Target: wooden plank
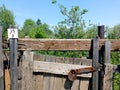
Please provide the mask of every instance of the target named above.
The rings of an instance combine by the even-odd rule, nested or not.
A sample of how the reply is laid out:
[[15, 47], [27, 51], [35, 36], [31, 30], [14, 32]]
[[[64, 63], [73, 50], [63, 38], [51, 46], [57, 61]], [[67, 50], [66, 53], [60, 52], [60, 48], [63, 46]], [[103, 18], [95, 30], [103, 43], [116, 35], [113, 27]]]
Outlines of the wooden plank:
[[[37, 73], [39, 72], [35, 73], [34, 72], [34, 77], [35, 81], [34, 86], [34, 90], [43, 90], [43, 81], [44, 83], [43, 78], [43, 73], [39, 73], [41, 72]], [[45, 55], [38, 54], [34, 54], [33, 60], [36, 61], [44, 61], [45, 59]]]
[[[49, 90], [53, 90], [54, 86], [55, 75], [54, 74], [50, 74], [50, 86]], [[50, 56], [49, 61], [50, 62], [55, 62], [56, 58], [55, 56]]]
[[[90, 66], [80, 65], [66, 64], [59, 63], [49, 62], [35, 61], [34, 61], [33, 65], [34, 63], [33, 70], [35, 72], [43, 72], [57, 74], [64, 75], [68, 75], [69, 71], [72, 69], [78, 69], [82, 68], [80, 69], [87, 67], [92, 67]], [[78, 76], [82, 77], [86, 77], [90, 78], [91, 76], [91, 74], [82, 74]]]
[[105, 63], [110, 63], [110, 59], [111, 51], [111, 45], [110, 41], [106, 41], [105, 44]]
[[[80, 84], [80, 78], [78, 78], [74, 80], [72, 85], [71, 90], [79, 90]], [[74, 57], [73, 62], [73, 64], [76, 65], [81, 65], [81, 61], [79, 59], [75, 59]], [[80, 90], [81, 90], [81, 89], [80, 88]]]
[[[54, 83], [54, 87], [53, 90], [60, 90], [64, 88], [63, 81], [63, 76], [61, 75], [55, 75]], [[56, 63], [64, 63], [64, 58], [62, 57], [56, 57]]]
[[[71, 81], [68, 79], [68, 75], [67, 75], [64, 80], [64, 89], [62, 90], [71, 90], [71, 89], [73, 86], [73, 81]], [[65, 58], [65, 62], [66, 60], [65, 64], [69, 64], [73, 65], [74, 61], [74, 58]]]
[[33, 52], [29, 51], [24, 51], [22, 63], [22, 89], [20, 90], [33, 90], [33, 79], [32, 81], [33, 77], [33, 69], [32, 71], [33, 67]]
[[3, 59], [2, 55], [3, 57], [2, 50], [2, 27], [0, 25], [0, 90], [4, 90], [4, 78], [3, 74], [4, 76], [3, 69]]
[[10, 73], [8, 69], [5, 69], [5, 75], [4, 73], [5, 77], [5, 90], [10, 90]]
[[90, 81], [89, 83], [89, 78], [81, 78], [80, 81], [81, 79], [80, 84], [80, 89], [79, 90], [85, 89], [83, 90], [89, 90], [89, 85]]
[[[80, 90], [82, 90], [84, 87], [84, 90], [88, 90], [89, 86], [90, 83], [89, 78], [80, 78], [80, 87], [79, 85]], [[91, 64], [92, 60], [82, 59], [81, 61], [81, 65], [83, 65], [92, 66], [92, 62]]]
[[[98, 66], [99, 56], [98, 52], [99, 54], [99, 44], [98, 40], [100, 39], [97, 38], [93, 38], [93, 66], [97, 68]], [[98, 90], [98, 84], [99, 86], [98, 81], [98, 71], [94, 71], [96, 72], [93, 72], [92, 77], [92, 90]]]
[[[51, 73], [45, 72], [44, 75], [44, 80], [43, 84], [44, 82], [43, 86], [43, 90], [49, 90], [53, 89], [53, 84], [54, 86], [53, 81], [54, 83], [53, 79], [54, 81], [54, 77]], [[55, 61], [55, 57], [46, 56], [46, 61], [45, 59], [46, 63], [49, 63]], [[47, 67], [49, 66], [44, 66]], [[35, 65], [34, 64], [34, 66], [35, 66]]]
[[[84, 50], [89, 51], [91, 48], [91, 41], [93, 40], [89, 39], [20, 39], [18, 40], [19, 44], [19, 50]], [[111, 43], [111, 49], [112, 51], [116, 50], [120, 50], [120, 45], [119, 47], [120, 41], [119, 39], [109, 39], [111, 40], [107, 39], [100, 39], [99, 42], [99, 49], [104, 45], [105, 41], [110, 41]]]
[[113, 83], [113, 69], [114, 71], [117, 66], [109, 64], [106, 64], [105, 72], [104, 79], [103, 90], [113, 90], [113, 85], [112, 87]]
[[70, 39], [65, 40], [67, 39], [19, 39], [19, 49], [22, 50], [27, 50], [25, 49], [34, 50], [82, 50], [83, 49], [88, 50], [90, 48], [91, 40], [81, 40], [77, 39], [79, 40], [75, 39], [76, 40], [72, 39], [74, 40]]
[[10, 71], [11, 85], [11, 90], [17, 90], [18, 88], [18, 74], [17, 63], [18, 65], [17, 58], [18, 58], [17, 53], [18, 53], [17, 50], [18, 46], [18, 42], [17, 39], [12, 38], [14, 39], [12, 39], [11, 37], [10, 42]]

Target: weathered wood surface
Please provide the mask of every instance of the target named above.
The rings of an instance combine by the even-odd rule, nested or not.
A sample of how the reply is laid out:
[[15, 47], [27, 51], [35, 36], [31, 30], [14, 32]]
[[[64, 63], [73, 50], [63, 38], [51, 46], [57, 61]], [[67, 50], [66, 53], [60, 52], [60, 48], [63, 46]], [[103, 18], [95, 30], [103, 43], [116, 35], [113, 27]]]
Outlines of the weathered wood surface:
[[[66, 76], [60, 75], [55, 75], [54, 81], [54, 85], [53, 90], [65, 90], [64, 88], [64, 84], [63, 86], [65, 79], [64, 77]], [[56, 57], [55, 62], [58, 63], [64, 63], [64, 57]]]
[[[100, 39], [96, 38], [93, 38], [93, 66], [97, 68], [99, 64], [98, 65], [99, 61], [98, 63], [99, 59], [99, 41], [98, 40]], [[98, 71], [94, 71], [96, 72], [93, 72], [92, 77], [92, 90], [98, 90], [99, 83], [98, 80]]]
[[2, 52], [3, 54], [2, 49], [2, 27], [0, 25], [0, 90], [4, 90], [4, 80], [3, 67], [3, 55]]
[[9, 69], [5, 69], [5, 74], [4, 72], [5, 78], [5, 90], [10, 90], [10, 74]]
[[[89, 51], [91, 48], [91, 39], [20, 39], [18, 40], [19, 44], [18, 47], [19, 45], [19, 50], [85, 50]], [[111, 50], [120, 50], [120, 46], [119, 43], [120, 45], [120, 40], [118, 39], [111, 39], [113, 40], [105, 39], [100, 39], [99, 42], [99, 50], [102, 46], [103, 44], [104, 46], [105, 41], [110, 41], [111, 43]]]
[[[43, 90], [43, 85], [44, 79], [43, 72], [38, 72], [40, 73], [36, 72], [38, 73], [34, 73], [33, 78], [34, 76], [34, 90]], [[33, 59], [34, 57], [34, 61], [44, 61], [45, 59], [45, 55], [35, 54], [34, 53]]]
[[106, 64], [105, 72], [103, 86], [103, 90], [113, 90], [113, 73], [115, 69], [116, 68], [118, 67], [116, 65]]
[[[74, 79], [74, 82], [68, 80], [67, 75], [50, 74], [51, 72], [50, 73], [46, 73], [34, 72], [34, 77], [36, 78], [35, 81], [35, 86], [33, 87], [37, 87], [36, 86], [40, 88], [42, 82], [43, 87], [42, 85], [42, 88], [39, 90], [48, 90], [48, 86], [49, 88], [49, 90], [51, 89], [54, 90], [81, 90], [83, 89], [81, 85], [87, 85], [85, 89], [86, 90], [88, 89], [89, 85], [89, 78], [78, 77], [75, 81]], [[61, 64], [70, 65], [68, 64], [78, 65], [78, 66], [82, 64], [85, 65], [83, 64], [88, 64], [86, 65], [90, 66], [92, 65], [92, 61], [91, 59], [87, 59], [83, 58], [85, 59], [81, 58], [83, 59], [77, 58], [67, 58], [61, 57], [45, 56], [43, 55], [44, 56], [44, 60], [42, 62], [44, 61], [44, 63], [52, 63]], [[43, 58], [42, 55], [38, 55], [37, 56], [35, 55], [34, 63], [35, 62], [37, 61], [38, 63], [36, 64], [39, 64], [40, 63], [42, 58]], [[44, 79], [40, 80], [39, 78], [42, 74], [43, 78]], [[51, 64], [45, 66], [46, 68], [50, 65], [55, 68], [57, 65], [55, 67], [51, 65]], [[48, 60], [46, 62], [46, 59], [50, 59]], [[37, 88], [33, 90], [38, 90]], [[37, 78], [38, 80], [36, 80]], [[40, 81], [38, 81], [39, 79]]]
[[111, 50], [111, 45], [110, 41], [106, 41], [105, 44], [105, 63], [110, 63], [111, 61], [110, 62]]
[[[34, 65], [33, 70], [35, 72], [43, 72], [56, 74], [65, 75], [69, 75], [67, 74], [71, 71], [69, 70], [76, 69], [89, 68], [93, 66], [78, 65], [70, 64], [66, 64], [51, 62], [46, 62], [38, 61], [34, 61]], [[91, 74], [82, 74], [79, 76], [84, 77], [86, 77], [91, 78]]]
[[[80, 90], [82, 90], [84, 87], [84, 90], [88, 90], [91, 82], [90, 83], [90, 78], [82, 78], [81, 76], [80, 81], [80, 85], [79, 86]], [[80, 65], [83, 65], [92, 66], [92, 60], [83, 59], [83, 60]]]
[[[54, 75], [51, 73], [44, 73], [44, 81], [43, 90], [53, 90], [54, 82]], [[47, 56], [46, 57], [45, 61], [50, 63], [51, 62], [55, 62], [55, 56], [50, 56], [52, 57]], [[47, 65], [47, 67], [48, 67], [48, 66]]]
[[24, 51], [22, 63], [22, 85], [21, 90], [34, 90], [33, 87], [33, 69], [32, 71], [33, 67], [33, 53], [29, 51]]
[[[25, 53], [23, 54], [27, 57], [23, 61], [24, 65], [22, 65], [25, 70], [24, 69], [24, 74], [22, 71], [22, 77], [23, 81], [22, 86], [24, 89], [21, 90], [28, 90], [27, 88], [28, 88], [31, 90], [84, 90], [82, 89], [87, 90], [88, 90], [89, 86], [91, 85], [90, 82], [90, 78], [79, 77], [75, 80], [73, 82], [68, 80], [67, 75], [61, 75], [55, 74], [51, 74], [51, 71], [50, 73], [46, 73], [45, 74], [46, 70], [42, 72], [36, 71], [38, 72], [34, 71], [32, 74], [32, 69], [33, 71], [35, 66], [36, 67], [40, 66], [39, 69], [41, 66], [43, 66], [41, 64], [42, 64], [46, 64], [45, 67], [46, 68], [50, 68], [49, 66], [56, 68], [57, 66], [59, 67], [58, 65], [63, 65], [61, 66], [68, 65], [72, 65], [72, 64], [76, 66], [79, 65], [77, 66], [86, 65], [91, 66], [92, 64], [92, 60], [76, 58], [72, 58], [56, 57], [52, 56], [38, 55], [34, 55], [34, 61], [32, 61], [33, 67], [29, 72], [29, 65], [31, 65], [30, 63], [26, 63], [25, 64], [26, 60], [30, 60], [31, 59], [30, 54], [30, 53], [26, 54], [28, 55], [26, 56]], [[111, 82], [109, 82], [105, 81], [108, 80], [113, 76], [111, 76], [112, 72], [109, 73], [111, 74], [108, 73], [109, 74], [108, 76], [106, 72], [105, 76], [104, 87], [105, 88], [106, 88], [106, 85]], [[113, 71], [112, 65], [110, 65], [112, 69]], [[106, 67], [108, 67], [107, 64]], [[33, 76], [30, 75], [34, 74], [33, 75]], [[40, 64], [38, 64], [40, 63], [42, 63]], [[55, 63], [56, 65], [54, 65]], [[107, 71], [109, 71], [108, 69]], [[108, 77], [109, 75], [110, 77]], [[27, 87], [25, 88], [23, 87]], [[30, 88], [31, 86], [31, 89], [30, 89]], [[106, 90], [106, 89], [103, 89], [105, 90]], [[36, 66], [37, 65], [39, 66]]]

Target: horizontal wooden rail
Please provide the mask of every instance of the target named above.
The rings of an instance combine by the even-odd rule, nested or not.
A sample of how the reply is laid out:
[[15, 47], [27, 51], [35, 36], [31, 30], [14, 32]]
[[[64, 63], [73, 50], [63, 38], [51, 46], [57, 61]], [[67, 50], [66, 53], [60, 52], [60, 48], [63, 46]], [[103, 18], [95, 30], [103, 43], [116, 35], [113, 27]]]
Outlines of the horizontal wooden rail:
[[[22, 50], [84, 50], [89, 51], [91, 49], [92, 41], [91, 39], [19, 39], [18, 42], [18, 46], [19, 48], [17, 49]], [[99, 42], [99, 49], [104, 45], [105, 41], [110, 41], [111, 43], [111, 49], [112, 51], [116, 50], [120, 50], [120, 40], [118, 39], [119, 40], [115, 39], [110, 40], [108, 39], [100, 39]]]
[[[34, 61], [33, 70], [33, 72], [42, 72], [55, 74], [64, 75], [69, 75], [67, 74], [71, 71], [70, 70], [76, 69], [89, 68], [93, 66], [78, 65], [70, 64], [59, 63], [51, 62], [36, 61]], [[87, 74], [81, 74], [77, 76], [79, 77], [84, 77], [91, 78], [91, 73], [85, 73]]]

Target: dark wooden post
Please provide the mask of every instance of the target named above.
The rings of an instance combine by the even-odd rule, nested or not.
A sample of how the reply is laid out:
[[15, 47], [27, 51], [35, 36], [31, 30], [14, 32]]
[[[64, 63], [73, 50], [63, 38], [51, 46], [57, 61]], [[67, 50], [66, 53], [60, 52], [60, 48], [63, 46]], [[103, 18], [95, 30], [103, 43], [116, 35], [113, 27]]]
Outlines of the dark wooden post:
[[105, 33], [104, 29], [104, 25], [100, 26], [98, 26], [98, 35], [100, 39], [104, 39], [104, 31]]
[[[102, 68], [100, 72], [99, 70], [99, 90], [103, 90], [103, 85], [104, 71], [104, 47], [103, 45], [99, 52], [99, 63], [102, 64], [103, 67]], [[104, 39], [104, 31], [105, 33], [104, 29], [104, 25], [100, 26], [98, 26], [98, 35], [100, 39]]]
[[3, 67], [3, 60], [2, 55], [3, 57], [2, 52], [2, 27], [0, 25], [0, 90], [4, 90], [4, 80]]
[[[93, 38], [93, 66], [96, 68], [98, 68], [99, 54], [99, 38]], [[94, 71], [96, 72], [93, 72], [92, 77], [92, 83], [93, 81], [92, 86], [92, 90], [98, 90], [98, 84], [99, 86], [98, 79], [98, 71]]]
[[11, 85], [11, 90], [18, 90], [18, 76], [17, 63], [17, 55], [18, 51], [17, 53], [18, 44], [18, 40], [16, 36], [14, 35], [18, 32], [14, 30], [18, 30], [16, 28], [12, 27], [10, 27], [8, 33], [9, 34], [11, 35], [8, 35], [10, 39], [9, 38], [10, 46], [10, 71]]

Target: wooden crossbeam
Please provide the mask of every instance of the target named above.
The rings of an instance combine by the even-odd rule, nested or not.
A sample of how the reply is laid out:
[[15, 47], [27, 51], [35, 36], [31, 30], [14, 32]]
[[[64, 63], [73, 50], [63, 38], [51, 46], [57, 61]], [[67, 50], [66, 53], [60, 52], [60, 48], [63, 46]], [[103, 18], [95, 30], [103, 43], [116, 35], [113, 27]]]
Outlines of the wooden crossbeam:
[[[89, 51], [91, 48], [91, 44], [92, 40], [90, 39], [19, 39], [18, 42], [18, 46], [19, 48], [17, 49], [22, 50], [84, 50]], [[118, 39], [119, 40], [115, 39], [110, 40], [104, 39], [100, 39], [99, 42], [99, 49], [104, 45], [105, 41], [110, 41], [111, 43], [111, 49], [112, 51], [119, 50], [120, 50], [120, 46], [119, 43], [120, 45], [120, 40]]]
[[[70, 64], [59, 63], [51, 62], [36, 61], [34, 61], [33, 68], [33, 72], [42, 72], [55, 74], [64, 75], [69, 75], [67, 74], [71, 71], [70, 70], [76, 69], [89, 68], [93, 66], [78, 65]], [[83, 74], [77, 75], [80, 77], [84, 77], [91, 78], [91, 73], [85, 73], [87, 74]]]

